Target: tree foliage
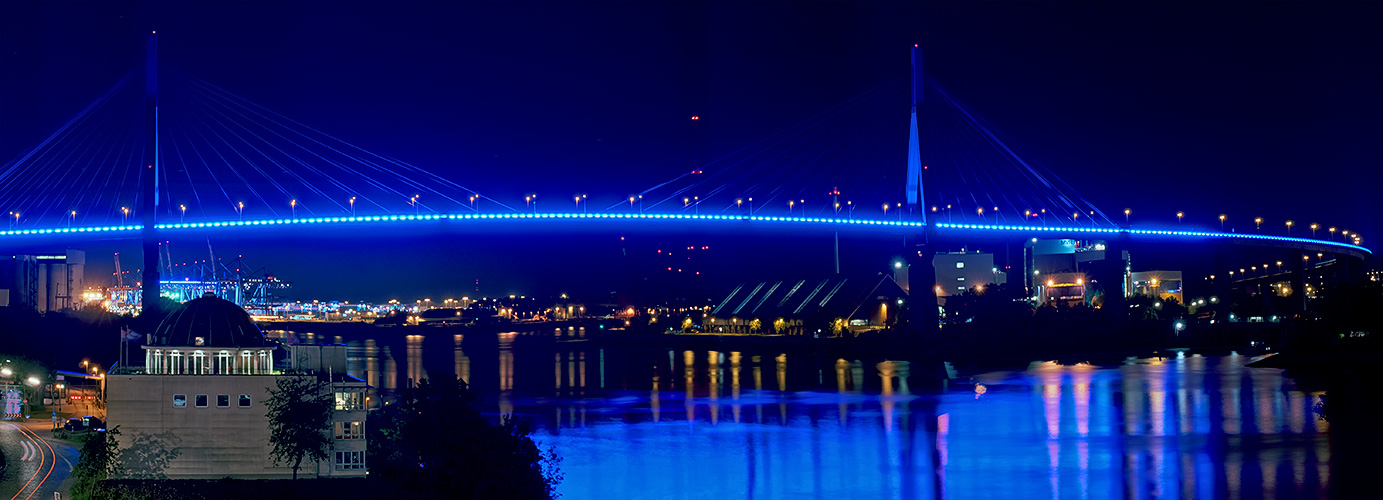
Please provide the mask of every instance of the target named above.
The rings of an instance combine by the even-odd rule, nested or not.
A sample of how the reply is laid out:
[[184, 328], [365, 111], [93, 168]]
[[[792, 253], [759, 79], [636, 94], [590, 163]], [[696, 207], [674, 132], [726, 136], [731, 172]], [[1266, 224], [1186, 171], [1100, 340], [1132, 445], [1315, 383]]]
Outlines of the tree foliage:
[[118, 426], [105, 431], [93, 433], [87, 436], [81, 447], [79, 460], [73, 467], [71, 474], [75, 481], [71, 491], [76, 499], [92, 498], [91, 494], [99, 481], [111, 478], [116, 478], [122, 476], [120, 454], [117, 436], [119, 432]]
[[304, 460], [315, 462], [327, 460], [331, 439], [326, 429], [334, 410], [334, 404], [330, 382], [309, 376], [285, 376], [278, 379], [275, 388], [269, 389], [270, 396], [265, 402], [270, 428], [271, 455], [275, 465], [291, 462], [294, 480]]
[[425, 380], [400, 392], [398, 402], [370, 414], [367, 464], [371, 466], [372, 475], [415, 490], [421, 497], [535, 499], [552, 498], [562, 477], [557, 465], [561, 461], [553, 449], [541, 450], [529, 435], [531, 428], [527, 421], [506, 414], [496, 425], [471, 406], [475, 399], [464, 381], [452, 376], [434, 381]]

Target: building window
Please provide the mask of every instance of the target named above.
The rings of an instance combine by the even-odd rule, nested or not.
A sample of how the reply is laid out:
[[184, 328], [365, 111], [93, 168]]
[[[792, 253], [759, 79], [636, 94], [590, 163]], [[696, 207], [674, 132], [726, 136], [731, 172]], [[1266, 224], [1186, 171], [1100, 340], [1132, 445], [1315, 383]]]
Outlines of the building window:
[[182, 394], [174, 394], [173, 397], [173, 406], [176, 408], [186, 408], [187, 399], [186, 395]]
[[335, 454], [335, 468], [338, 470], [360, 470], [365, 468], [365, 451], [337, 451]]
[[229, 408], [229, 395], [217, 395], [217, 407], [224, 408]]
[[240, 408], [247, 408], [251, 407], [251, 400], [250, 396], [242, 393], [239, 397], [239, 402], [238, 404]]
[[336, 410], [350, 410], [363, 409], [363, 395], [359, 392], [335, 392], [336, 406]]
[[183, 356], [181, 352], [176, 350], [174, 350], [169, 352], [170, 364], [170, 369], [167, 373], [174, 374], [181, 374]]
[[965, 277], [961, 276], [963, 277], [957, 277], [957, 279], [955, 279], [959, 282], [960, 281], [965, 281]]
[[957, 290], [962, 292], [966, 290], [967, 289], [963, 286], [959, 286], [958, 285]]
[[203, 394], [195, 395], [195, 406], [198, 407], [203, 407], [203, 408], [208, 406], [208, 395]]
[[241, 367], [240, 372], [243, 374], [250, 374], [254, 373], [251, 363], [252, 357], [251, 351], [241, 351]]
[[363, 422], [334, 422], [335, 434], [336, 439], [346, 440], [353, 439], [364, 439], [363, 428]]
[[227, 351], [220, 351], [216, 357], [216, 367], [215, 374], [230, 374], [231, 357], [230, 353]]
[[209, 368], [206, 364], [206, 354], [202, 351], [199, 350], [192, 353], [191, 358], [193, 365], [190, 371], [192, 373], [200, 375], [207, 374]]
[[965, 263], [963, 262], [956, 262], [955, 264], [955, 268], [958, 269], [964, 269], [965, 267]]

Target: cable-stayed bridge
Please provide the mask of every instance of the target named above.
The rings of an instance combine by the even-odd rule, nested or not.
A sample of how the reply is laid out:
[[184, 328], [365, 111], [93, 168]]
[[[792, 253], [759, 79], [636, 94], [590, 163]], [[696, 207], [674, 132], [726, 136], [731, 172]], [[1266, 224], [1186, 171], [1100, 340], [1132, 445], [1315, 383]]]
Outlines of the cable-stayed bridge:
[[151, 234], [264, 228], [482, 222], [492, 220], [627, 225], [654, 223], [743, 228], [798, 227], [829, 231], [854, 230], [952, 237], [1069, 237], [1209, 240], [1364, 257], [1371, 255], [1360, 239], [1301, 224], [1293, 234], [1228, 232], [1212, 223], [1191, 229], [1128, 226], [1125, 214], [1103, 212], [1045, 167], [1016, 153], [992, 128], [933, 80], [900, 76], [760, 140], [651, 187], [623, 192], [530, 193], [522, 199], [492, 199], [482, 187], [494, 178], [456, 165], [445, 166], [461, 178], [434, 174], [430, 168], [371, 152], [329, 134], [326, 130], [283, 115], [194, 76], [175, 71], [157, 72], [153, 36], [148, 69], [132, 72], [35, 147], [0, 167], [0, 204], [9, 219], [0, 227], [0, 245], [42, 238], [130, 237]]

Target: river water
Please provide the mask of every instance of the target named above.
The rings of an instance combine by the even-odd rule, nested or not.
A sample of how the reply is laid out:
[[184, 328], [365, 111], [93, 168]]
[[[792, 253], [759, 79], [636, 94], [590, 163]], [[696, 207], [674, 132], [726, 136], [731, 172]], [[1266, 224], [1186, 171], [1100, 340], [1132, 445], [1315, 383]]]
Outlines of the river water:
[[1249, 357], [1183, 354], [1173, 358], [1129, 359], [1120, 364], [1097, 366], [1037, 362], [1003, 371], [960, 371], [946, 381], [947, 367], [932, 363], [771, 352], [603, 348], [582, 340], [582, 331], [467, 335], [441, 334], [377, 336], [371, 339], [307, 338], [301, 340], [349, 344], [352, 372], [387, 394], [408, 380], [459, 372], [481, 395], [485, 411], [524, 414], [537, 424], [536, 440], [559, 451], [564, 480], [558, 488], [565, 498], [1230, 498], [1315, 498], [1327, 495], [1331, 479], [1329, 424], [1314, 411], [1324, 393], [1299, 390], [1279, 369], [1244, 368]]

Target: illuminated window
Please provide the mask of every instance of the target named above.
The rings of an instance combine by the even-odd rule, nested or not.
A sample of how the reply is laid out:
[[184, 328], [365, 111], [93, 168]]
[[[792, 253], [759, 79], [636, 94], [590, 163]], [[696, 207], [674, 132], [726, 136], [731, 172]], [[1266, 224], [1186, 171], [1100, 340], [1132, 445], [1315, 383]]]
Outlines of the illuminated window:
[[365, 451], [337, 451], [335, 454], [335, 468], [338, 470], [359, 470], [365, 468]]
[[363, 395], [359, 392], [335, 392], [336, 410], [350, 410], [363, 409]]
[[959, 291], [965, 291], [966, 288], [963, 286], [958, 286], [957, 289]]
[[965, 277], [961, 276], [963, 277], [957, 277], [957, 281], [965, 281]]
[[955, 264], [955, 268], [958, 269], [964, 269], [965, 267], [965, 263], [963, 262], [956, 262]]
[[364, 439], [363, 428], [363, 422], [335, 422], [334, 426], [336, 439]]
[[173, 406], [176, 408], [186, 408], [187, 399], [186, 395], [182, 394], [174, 394], [173, 397]]

